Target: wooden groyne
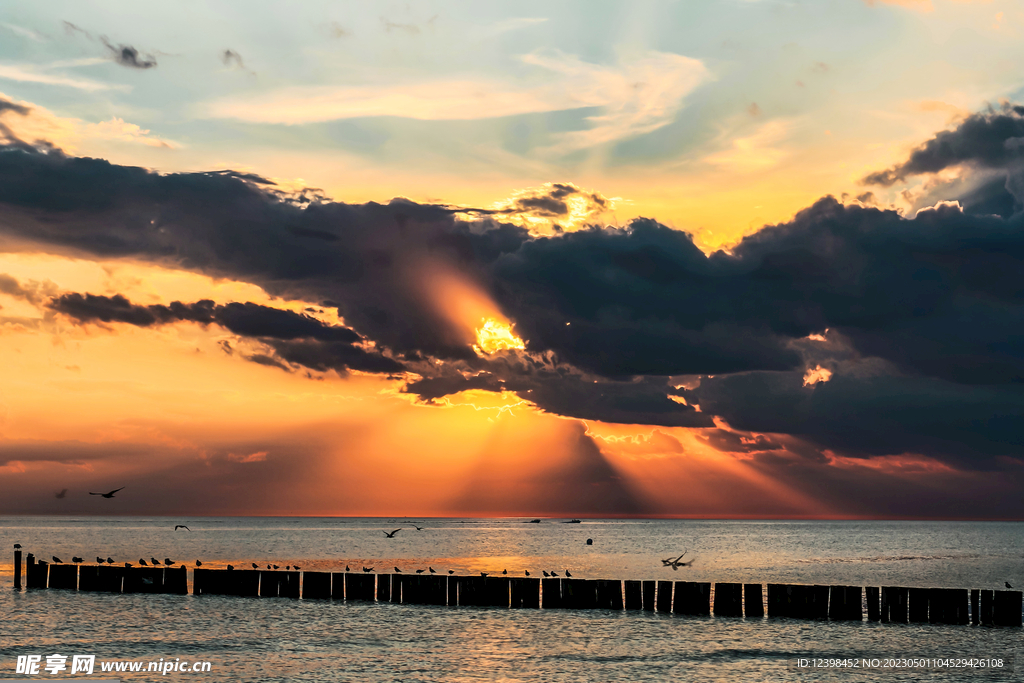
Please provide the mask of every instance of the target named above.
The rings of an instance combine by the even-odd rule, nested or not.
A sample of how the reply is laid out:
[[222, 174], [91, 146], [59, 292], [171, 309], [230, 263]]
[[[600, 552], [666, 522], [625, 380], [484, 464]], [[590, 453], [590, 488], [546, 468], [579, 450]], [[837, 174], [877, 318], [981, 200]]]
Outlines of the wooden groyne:
[[[192, 568], [192, 595], [326, 600], [462, 607], [486, 607], [520, 609], [631, 610], [688, 616], [817, 620], [947, 624], [1022, 627], [1022, 592], [1010, 590], [846, 586], [673, 581], [646, 581], [570, 578], [549, 578], [333, 572], [285, 570]], [[188, 594], [188, 568], [183, 565], [164, 567], [123, 567], [87, 564], [50, 564], [38, 561], [28, 553], [24, 587], [113, 593]], [[21, 589], [21, 551], [15, 551], [15, 589]]]

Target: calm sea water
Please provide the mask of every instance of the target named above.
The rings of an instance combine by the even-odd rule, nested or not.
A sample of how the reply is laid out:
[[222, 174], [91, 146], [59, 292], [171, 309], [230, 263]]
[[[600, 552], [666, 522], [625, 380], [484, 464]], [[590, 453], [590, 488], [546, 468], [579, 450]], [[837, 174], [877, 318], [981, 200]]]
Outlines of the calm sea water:
[[[715, 681], [843, 680], [1021, 680], [1020, 672], [962, 671], [873, 672], [796, 670], [790, 666], [797, 657], [999, 657], [1012, 661], [1024, 641], [1022, 630], [953, 626], [807, 622], [773, 619], [689, 618], [661, 614], [460, 608], [211, 597], [78, 594], [59, 591], [16, 592], [0, 589], [0, 677], [13, 678], [18, 654], [95, 654], [98, 660], [204, 660], [213, 664], [210, 673], [117, 674], [123, 680], [270, 681], [624, 681], [710, 680]], [[110, 556], [120, 563], [153, 556], [204, 565], [297, 564], [308, 570], [369, 566], [388, 572], [396, 565], [407, 571], [430, 566], [459, 573], [569, 570], [578, 577], [982, 588], [1024, 587], [1024, 523], [623, 520], [586, 520], [580, 525], [551, 520], [529, 525], [522, 520], [239, 518], [5, 518], [0, 518], [0, 545], [8, 550], [0, 565], [0, 586], [12, 586], [10, 549], [15, 542], [41, 557]], [[685, 551], [694, 565], [674, 572], [658, 560]], [[192, 530], [173, 532], [174, 524], [187, 524]], [[390, 540], [382, 531], [403, 528]], [[38, 679], [67, 678], [43, 673]]]

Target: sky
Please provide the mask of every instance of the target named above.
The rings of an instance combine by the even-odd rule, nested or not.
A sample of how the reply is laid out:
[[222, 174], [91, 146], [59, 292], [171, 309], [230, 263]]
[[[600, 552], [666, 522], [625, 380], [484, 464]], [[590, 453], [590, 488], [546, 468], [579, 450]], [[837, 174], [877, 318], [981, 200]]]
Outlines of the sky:
[[[0, 14], [0, 514], [265, 515], [1024, 519], [1024, 74], [1024, 6], [1010, 1], [925, 0], [819, 1], [728, 0], [717, 2], [180, 3], [161, 7], [119, 2], [3, 3]], [[122, 487], [112, 500], [88, 495]]]

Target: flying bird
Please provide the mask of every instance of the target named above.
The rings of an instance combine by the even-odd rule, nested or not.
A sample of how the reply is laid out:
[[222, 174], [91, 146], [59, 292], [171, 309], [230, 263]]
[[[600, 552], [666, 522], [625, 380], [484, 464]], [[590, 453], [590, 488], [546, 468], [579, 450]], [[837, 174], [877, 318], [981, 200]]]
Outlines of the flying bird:
[[397, 529], [396, 529], [390, 533], [382, 530], [383, 534], [384, 532], [386, 536], [388, 538], [394, 538], [394, 537], [397, 532], [401, 530], [401, 528]]
[[419, 527], [414, 525], [416, 530], [419, 531], [421, 531], [425, 528]]
[[99, 495], [105, 498], [109, 499], [114, 497], [114, 494], [126, 487], [122, 487], [106, 493], [90, 492], [90, 495]]
[[186, 531], [190, 531], [189, 527], [185, 525], [177, 525], [174, 527], [174, 531], [176, 531], [181, 528], [185, 529]]
[[55, 493], [55, 498], [57, 499], [61, 499], [65, 498], [66, 494], [67, 494], [68, 490], [66, 487], [59, 492]]
[[55, 556], [52, 556], [52, 559], [54, 563], [62, 563], [62, 560]]
[[1009, 589], [1013, 588], [1011, 584], [1008, 582], [1004, 582], [1005, 587]]

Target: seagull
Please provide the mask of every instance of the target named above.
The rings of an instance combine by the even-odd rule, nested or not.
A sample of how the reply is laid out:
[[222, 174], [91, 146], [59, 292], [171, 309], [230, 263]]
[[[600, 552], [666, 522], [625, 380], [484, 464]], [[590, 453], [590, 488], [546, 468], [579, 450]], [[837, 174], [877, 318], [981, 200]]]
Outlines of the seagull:
[[15, 549], [19, 549], [22, 548], [21, 544], [17, 543], [15, 543], [14, 546]]
[[114, 497], [114, 494], [126, 487], [122, 487], [106, 493], [90, 492], [90, 495], [99, 495], [105, 498], [109, 499]]
[[132, 566], [132, 564], [128, 562], [125, 562], [124, 565], [125, 568], [131, 568]]
[[96, 561], [98, 564], [102, 564], [106, 561], [102, 558], [98, 557], [97, 556]]
[[419, 527], [414, 525], [416, 530], [419, 531], [421, 531], [425, 528]]
[[503, 575], [507, 575], [507, 569], [503, 569], [502, 573]]
[[300, 570], [301, 568], [300, 566], [296, 565], [292, 565], [293, 570]]
[[72, 560], [73, 563], [80, 563], [84, 561], [83, 558], [82, 558], [75, 556]]
[[557, 577], [559, 576], [556, 571], [551, 571], [551, 576], [553, 577]]
[[565, 576], [571, 578], [572, 576], [569, 570], [565, 570]]
[[368, 568], [363, 566], [362, 571], [365, 573], [373, 572], [374, 570], [374, 568], [372, 567]]
[[530, 573], [527, 569], [525, 572], [525, 576], [529, 577], [530, 575]]
[[480, 574], [481, 576], [486, 578], [488, 575], [488, 573], [484, 572], [480, 572]]
[[62, 560], [55, 556], [52, 556], [52, 559], [54, 563], [62, 563]]
[[395, 565], [394, 570], [397, 573], [401, 573], [401, 569], [396, 566]]
[[64, 499], [69, 489], [65, 488], [59, 492], [55, 493], [55, 498], [60, 499]]
[[547, 571], [543, 571], [542, 569], [543, 576], [549, 578], [550, 576], [550, 575]]
[[448, 570], [448, 574], [450, 575], [454, 574], [454, 570]]
[[349, 566], [347, 565], [346, 564], [345, 571], [345, 572], [349, 572], [351, 571]]
[[1009, 589], [1013, 588], [1011, 584], [1008, 582], [1004, 582], [1005, 587]]
[[227, 566], [227, 570], [234, 570], [234, 566], [233, 566], [229, 564]]
[[195, 563], [196, 568], [197, 567], [201, 567], [202, 565], [201, 561], [197, 559]]
[[174, 527], [174, 531], [176, 531], [180, 528], [184, 528], [186, 531], [190, 531], [190, 529], [185, 525], [177, 525]]
[[145, 560], [144, 560], [140, 558], [139, 563], [142, 566], [148, 566]]
[[268, 571], [269, 570], [272, 568], [270, 564], [268, 564], [267, 567]]
[[108, 557], [107, 559], [107, 563], [112, 565], [115, 562], [111, 559], [113, 558]]
[[40, 565], [45, 566], [49, 564], [44, 560], [39, 560], [38, 563]]
[[279, 566], [277, 565], [272, 565], [273, 567], [273, 569], [278, 570], [279, 568]]
[[257, 569], [258, 569], [258, 565], [255, 563], [251, 563], [252, 568]]
[[386, 536], [388, 538], [394, 538], [394, 537], [397, 532], [401, 530], [401, 528], [397, 529], [396, 529], [390, 533], [382, 530], [383, 534], [384, 532]]
[[428, 567], [429, 573], [433, 574], [437, 573], [432, 567]]
[[417, 569], [415, 573], [420, 574], [421, 574], [426, 570], [422, 569]]
[[164, 564], [167, 566], [171, 566], [175, 564], [175, 562], [167, 558], [164, 559]]

